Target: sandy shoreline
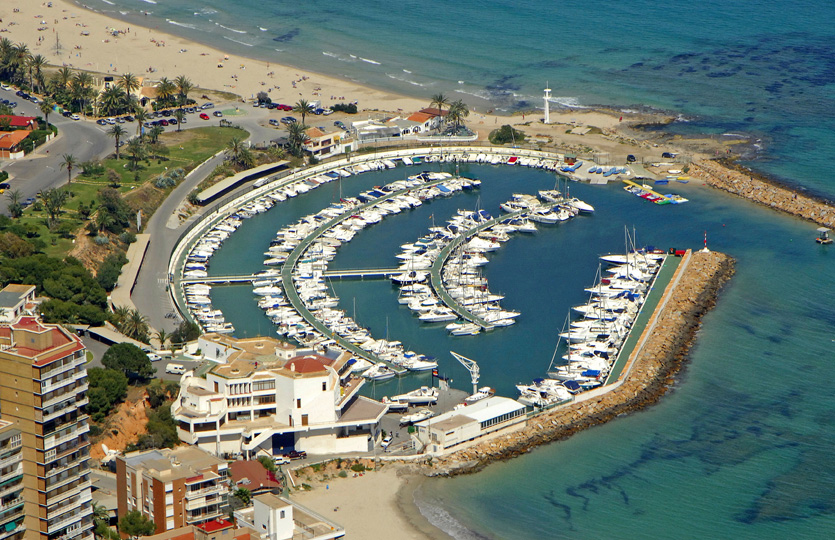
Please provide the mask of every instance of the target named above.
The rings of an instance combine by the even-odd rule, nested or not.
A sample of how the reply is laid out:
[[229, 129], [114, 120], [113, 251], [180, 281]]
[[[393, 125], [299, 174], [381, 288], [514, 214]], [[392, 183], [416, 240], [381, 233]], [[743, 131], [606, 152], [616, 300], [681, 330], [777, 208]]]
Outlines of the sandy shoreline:
[[348, 537], [370, 540], [450, 540], [449, 536], [426, 520], [414, 503], [414, 493], [427, 478], [420, 475], [398, 474], [402, 470], [396, 465], [386, 465], [381, 470], [365, 472], [362, 476], [343, 478], [332, 478], [324, 484], [315, 483], [310, 491], [293, 491], [290, 498], [335, 521], [344, 527]]

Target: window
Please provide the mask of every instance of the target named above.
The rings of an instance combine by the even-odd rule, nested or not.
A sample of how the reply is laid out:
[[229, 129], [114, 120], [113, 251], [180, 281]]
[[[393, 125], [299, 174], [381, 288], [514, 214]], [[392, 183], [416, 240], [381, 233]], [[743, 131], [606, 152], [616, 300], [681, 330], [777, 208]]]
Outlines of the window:
[[323, 392], [326, 391], [326, 382], [323, 382], [322, 385], [322, 390]]
[[299, 398], [297, 398], [297, 408], [301, 408], [301, 399]]
[[285, 512], [286, 511], [282, 510], [280, 512], [280, 519], [284, 519], [285, 517]]

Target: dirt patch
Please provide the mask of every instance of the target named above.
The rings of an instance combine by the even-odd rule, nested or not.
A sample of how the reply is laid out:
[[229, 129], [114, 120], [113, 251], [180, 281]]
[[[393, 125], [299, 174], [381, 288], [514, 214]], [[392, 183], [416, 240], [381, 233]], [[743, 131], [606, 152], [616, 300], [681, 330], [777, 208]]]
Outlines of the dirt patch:
[[123, 451], [129, 444], [136, 443], [140, 434], [145, 433], [150, 407], [146, 393], [141, 388], [139, 393], [130, 392], [136, 399], [129, 399], [122, 403], [115, 412], [109, 416], [102, 427], [103, 431], [101, 436], [92, 441], [90, 456], [94, 459], [100, 459], [105, 456], [101, 445], [105, 444], [109, 449]]
[[111, 254], [122, 251], [121, 242], [114, 236], [110, 235], [110, 243], [102, 245], [96, 245], [83, 227], [76, 236], [74, 245], [72, 249], [67, 255], [75, 258], [81, 261], [82, 265], [94, 275], [96, 275], [100, 266], [102, 261]]
[[133, 190], [124, 196], [124, 200], [130, 205], [134, 212], [141, 210], [143, 222], [147, 222], [153, 214], [155, 210], [159, 207], [167, 195], [167, 192], [157, 188], [148, 182]]

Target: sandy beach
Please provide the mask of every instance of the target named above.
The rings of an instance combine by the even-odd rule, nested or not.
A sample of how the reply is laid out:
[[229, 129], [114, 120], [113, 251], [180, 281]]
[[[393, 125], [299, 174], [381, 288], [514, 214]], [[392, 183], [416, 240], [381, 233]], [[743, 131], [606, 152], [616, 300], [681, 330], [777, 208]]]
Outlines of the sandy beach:
[[[0, 5], [0, 36], [16, 43], [26, 43], [33, 55], [42, 54], [51, 66], [62, 66], [117, 77], [127, 72], [146, 79], [146, 86], [164, 77], [173, 79], [183, 74], [199, 87], [190, 94], [199, 99], [204, 90], [227, 92], [247, 101], [263, 90], [275, 102], [292, 104], [301, 99], [321, 101], [323, 106], [346, 102], [356, 102], [360, 111], [381, 111], [407, 115], [429, 105], [431, 96], [413, 97], [393, 94], [344, 80], [291, 67], [242, 57], [171, 35], [158, 29], [132, 25], [84, 8], [66, 0], [53, 0], [50, 7], [45, 3], [22, 0], [8, 0]], [[588, 148], [621, 156], [634, 152], [637, 147], [652, 148], [651, 144], [625, 136], [617, 130], [621, 124], [661, 121], [663, 116], [587, 109], [551, 110], [551, 125], [541, 124], [542, 113], [504, 117], [473, 109], [466, 123], [484, 140], [492, 129], [508, 123], [518, 126], [531, 136], [543, 138], [568, 150], [581, 152]], [[584, 135], [567, 133], [566, 126], [593, 126], [600, 129]]]
[[420, 513], [413, 501], [414, 490], [427, 478], [413, 475], [398, 475], [398, 466], [386, 465], [382, 470], [366, 472], [362, 476], [331, 479], [327, 484], [315, 484], [311, 491], [293, 491], [290, 498], [334, 520], [346, 529], [347, 537], [369, 540], [449, 540], [449, 536], [429, 523]]

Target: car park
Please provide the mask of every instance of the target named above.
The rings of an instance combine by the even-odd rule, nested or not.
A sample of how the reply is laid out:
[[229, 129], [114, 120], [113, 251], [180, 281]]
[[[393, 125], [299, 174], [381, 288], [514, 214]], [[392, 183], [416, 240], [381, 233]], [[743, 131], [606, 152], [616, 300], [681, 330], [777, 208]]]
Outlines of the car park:
[[222, 117], [223, 115], [221, 111], [214, 111], [213, 114], [216, 117]]
[[291, 116], [286, 116], [288, 117], [283, 117], [280, 122], [286, 125], [292, 124], [297, 122], [297, 119]]
[[200, 118], [204, 120], [208, 120], [210, 119], [209, 115], [205, 113], [201, 113], [199, 116]]

